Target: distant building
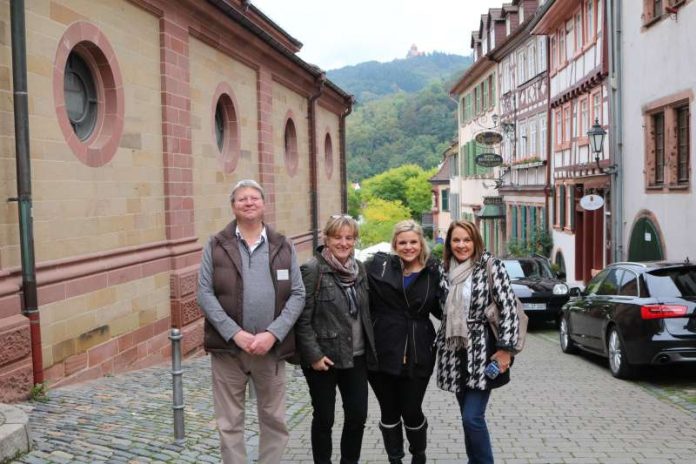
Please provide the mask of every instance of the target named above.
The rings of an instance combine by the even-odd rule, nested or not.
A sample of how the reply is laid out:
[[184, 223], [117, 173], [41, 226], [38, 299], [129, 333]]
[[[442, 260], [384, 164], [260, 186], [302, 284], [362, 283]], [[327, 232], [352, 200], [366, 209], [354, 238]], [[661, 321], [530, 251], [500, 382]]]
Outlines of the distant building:
[[428, 180], [432, 186], [432, 207], [431, 211], [432, 215], [433, 240], [436, 242], [445, 238], [447, 230], [451, 222], [450, 207], [450, 165], [452, 158], [451, 154], [458, 152], [458, 143], [455, 142], [446, 150], [444, 159], [435, 175]]
[[505, 210], [500, 206], [498, 193], [493, 187], [499, 168], [488, 168], [477, 165], [475, 161], [477, 155], [494, 150], [494, 147], [482, 145], [475, 140], [476, 135], [482, 131], [494, 128], [496, 118], [499, 113], [499, 101], [496, 90], [498, 81], [496, 64], [488, 56], [504, 36], [505, 25], [501, 15], [502, 9], [490, 9], [488, 14], [481, 15], [479, 29], [472, 32], [471, 41], [474, 62], [451, 88], [450, 94], [458, 99], [458, 151], [451, 155], [450, 166], [450, 212], [453, 220], [465, 219], [476, 223], [480, 228], [486, 248], [495, 254], [504, 253]]
[[423, 56], [426, 54], [423, 52], [418, 50], [416, 44], [413, 44], [409, 50], [406, 56], [406, 58], [411, 58], [419, 56]]
[[[43, 1], [26, 3], [26, 34], [34, 233], [41, 337], [32, 339], [27, 318], [22, 314], [21, 270], [17, 209], [14, 203], [0, 210], [0, 353], [0, 402], [25, 398], [40, 375], [53, 387], [165, 361], [170, 357], [169, 329], [176, 326], [182, 330], [184, 353], [194, 353], [201, 347], [203, 322], [194, 297], [201, 246], [231, 219], [229, 196], [231, 185], [243, 178], [256, 178], [267, 191], [267, 221], [295, 241], [301, 259], [310, 257], [318, 229], [330, 214], [346, 210], [345, 151], [345, 117], [352, 106], [352, 97], [325, 78], [324, 72], [296, 56], [302, 45], [247, 1], [120, 0], [87, 2]], [[0, 104], [2, 127], [0, 150], [4, 179], [0, 186], [1, 198], [15, 197], [13, 105]], [[0, 102], [12, 101], [9, 2], [0, 7], [0, 86]]]
[[[608, 102], [608, 62], [605, 27], [606, 23], [602, 9], [605, 3], [599, 0], [559, 1], [549, 3], [531, 33], [549, 36], [549, 102], [551, 110], [549, 129], [552, 139], [550, 158], [554, 197], [551, 219], [554, 247], [551, 258], [558, 263], [564, 263], [568, 282], [587, 282], [592, 276], [593, 270], [601, 269], [610, 262], [610, 243], [613, 238], [610, 221], [605, 212], [611, 211], [611, 179], [603, 168], [609, 165], [610, 144], [606, 143], [597, 163], [591, 150], [587, 133], [595, 120], [606, 129], [609, 121]], [[589, 194], [595, 194], [604, 198], [604, 206], [591, 212], [579, 206], [580, 198]]]
[[504, 165], [504, 174], [499, 190], [504, 199], [507, 220], [506, 243], [515, 242], [520, 244], [532, 242], [538, 233], [547, 233], [547, 197], [549, 173], [548, 156], [548, 102], [547, 37], [529, 34], [539, 16], [534, 16], [538, 6], [538, 0], [516, 0], [502, 6], [502, 15], [505, 21], [505, 35], [500, 44], [491, 53], [491, 58], [498, 63], [498, 82], [500, 105], [498, 128], [504, 137], [501, 149]]

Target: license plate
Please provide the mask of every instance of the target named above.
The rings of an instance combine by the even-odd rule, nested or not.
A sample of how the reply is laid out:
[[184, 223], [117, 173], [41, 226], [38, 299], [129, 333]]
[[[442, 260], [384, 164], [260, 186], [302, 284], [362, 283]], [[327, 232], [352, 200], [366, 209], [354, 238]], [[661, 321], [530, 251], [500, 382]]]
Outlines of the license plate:
[[523, 308], [526, 310], [538, 311], [541, 310], [546, 310], [546, 304], [544, 303], [523, 303]]

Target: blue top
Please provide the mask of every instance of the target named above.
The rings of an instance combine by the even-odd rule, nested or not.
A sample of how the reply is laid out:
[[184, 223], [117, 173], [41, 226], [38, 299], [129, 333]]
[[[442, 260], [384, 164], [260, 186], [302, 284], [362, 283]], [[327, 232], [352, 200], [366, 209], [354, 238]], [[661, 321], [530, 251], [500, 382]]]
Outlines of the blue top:
[[403, 278], [403, 288], [407, 288], [414, 282], [418, 275], [419, 275], [420, 271], [419, 272], [415, 272], [409, 275], [404, 275]]

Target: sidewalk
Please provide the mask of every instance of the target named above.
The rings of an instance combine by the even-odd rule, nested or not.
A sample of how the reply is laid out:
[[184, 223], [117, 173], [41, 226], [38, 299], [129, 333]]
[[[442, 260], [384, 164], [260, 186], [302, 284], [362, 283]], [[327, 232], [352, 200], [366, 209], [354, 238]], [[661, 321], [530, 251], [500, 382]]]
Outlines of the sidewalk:
[[[542, 336], [530, 334], [527, 347], [515, 364], [512, 384], [493, 393], [487, 414], [497, 464], [623, 464], [681, 464], [693, 461], [696, 451], [693, 433], [696, 428], [696, 413], [658, 398], [639, 385], [613, 379], [605, 366], [582, 357], [562, 355], [556, 343]], [[15, 462], [24, 463], [162, 463], [219, 463], [219, 443], [212, 412], [209, 359], [202, 357], [184, 363], [186, 441], [184, 446], [174, 445], [172, 421], [170, 365], [153, 368], [50, 391], [49, 402], [17, 405], [29, 414], [34, 450]], [[430, 424], [428, 459], [432, 463], [467, 462], [458, 411], [454, 395], [438, 390], [432, 381], [424, 403]], [[305, 383], [300, 371], [288, 366], [288, 422], [292, 434], [283, 463], [311, 463], [310, 435], [311, 409]], [[377, 404], [371, 396], [369, 418], [365, 433], [362, 456], [365, 463], [386, 462], [377, 423], [379, 416]], [[251, 458], [255, 456], [258, 437], [255, 407], [249, 407], [247, 417], [247, 441]], [[337, 451], [342, 420], [339, 407], [334, 436]]]

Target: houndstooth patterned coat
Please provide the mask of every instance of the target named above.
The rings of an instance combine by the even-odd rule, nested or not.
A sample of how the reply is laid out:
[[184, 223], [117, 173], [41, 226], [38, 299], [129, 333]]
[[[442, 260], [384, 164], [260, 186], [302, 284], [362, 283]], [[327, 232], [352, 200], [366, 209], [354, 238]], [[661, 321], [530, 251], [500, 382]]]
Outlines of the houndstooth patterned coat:
[[[496, 379], [498, 385], [489, 385], [490, 381], [483, 372], [491, 354], [490, 347], [512, 350], [517, 342], [519, 322], [516, 311], [516, 303], [509, 277], [502, 262], [486, 251], [475, 265], [472, 275], [471, 300], [469, 311], [469, 342], [466, 350], [456, 351], [446, 346], [445, 341], [446, 316], [444, 314], [436, 340], [437, 359], [436, 368], [436, 378], [438, 387], [444, 390], [457, 393], [464, 387], [469, 389], [484, 390], [505, 384]], [[495, 298], [495, 303], [500, 313], [500, 338], [497, 342], [489, 338], [492, 334], [485, 321], [484, 311], [492, 302], [491, 297]], [[491, 264], [491, 282], [494, 288], [489, 292], [489, 279], [487, 273], [487, 262], [489, 258], [493, 260]]]

